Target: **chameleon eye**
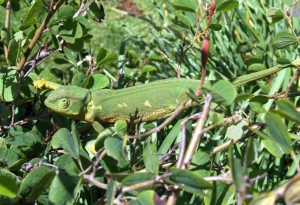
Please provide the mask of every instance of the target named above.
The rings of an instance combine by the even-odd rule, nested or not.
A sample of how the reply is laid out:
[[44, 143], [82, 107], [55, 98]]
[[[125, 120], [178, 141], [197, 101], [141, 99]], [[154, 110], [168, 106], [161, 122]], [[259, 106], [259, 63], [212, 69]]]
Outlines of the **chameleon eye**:
[[58, 105], [60, 105], [58, 106], [64, 109], [69, 108], [67, 107], [71, 104], [70, 103], [69, 99], [65, 98], [64, 98], [60, 99], [60, 100]]

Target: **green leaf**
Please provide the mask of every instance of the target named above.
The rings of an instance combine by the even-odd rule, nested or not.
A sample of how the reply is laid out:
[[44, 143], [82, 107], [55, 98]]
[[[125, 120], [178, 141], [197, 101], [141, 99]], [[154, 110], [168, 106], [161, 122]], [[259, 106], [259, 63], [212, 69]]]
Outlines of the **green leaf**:
[[[150, 173], [141, 172], [137, 172], [129, 175], [122, 180], [121, 185], [122, 187], [134, 185], [147, 181], [152, 180], [155, 175]], [[152, 187], [146, 187], [148, 188], [143, 188], [132, 191], [131, 193], [136, 194], [146, 189], [150, 189]]]
[[218, 181], [214, 183], [214, 187], [212, 190], [208, 190], [207, 189], [206, 194], [204, 197], [204, 204], [217, 204], [221, 205], [230, 204], [232, 200], [235, 195], [235, 190], [234, 185], [231, 184], [229, 185], [222, 182], [218, 182]]
[[8, 176], [0, 176], [0, 196], [4, 196], [9, 198], [13, 198], [17, 196], [18, 192], [18, 186], [16, 182], [12, 177]]
[[5, 28], [2, 28], [1, 30], [0, 37], [2, 42], [7, 45], [11, 39], [11, 35], [9, 29]]
[[152, 72], [157, 71], [157, 68], [155, 66], [149, 65], [145, 65], [142, 69], [142, 73]]
[[[88, 77], [82, 84], [82, 88], [83, 87], [93, 90], [97, 90], [107, 87], [109, 84], [109, 80], [105, 75], [99, 74], [95, 74], [95, 75]], [[87, 79], [87, 82], [84, 82], [86, 81]]]
[[62, 205], [60, 204], [69, 205], [73, 205], [75, 202], [80, 191], [80, 189], [82, 182], [82, 178], [81, 178], [77, 176], [69, 175], [66, 173], [62, 172], [58, 174], [60, 175], [56, 175], [50, 187], [49, 194], [49, 201], [54, 205]]
[[277, 33], [274, 38], [273, 43], [273, 47], [276, 49], [281, 49], [286, 47], [290, 45], [296, 44], [297, 42], [297, 38], [291, 33], [284, 31]]
[[262, 142], [265, 148], [274, 156], [280, 158], [282, 157], [284, 153], [281, 147], [277, 143], [270, 139], [270, 137], [266, 134], [265, 133], [258, 130], [254, 129], [250, 127], [248, 128], [262, 139]]
[[11, 129], [10, 129], [9, 133], [10, 137], [8, 138], [7, 139], [7, 143], [14, 146], [19, 150], [26, 154], [32, 154], [37, 152], [41, 146], [42, 141], [40, 136], [36, 133], [34, 131], [24, 132], [22, 128], [18, 126], [16, 126]]
[[63, 19], [66, 20], [70, 18], [72, 18], [75, 13], [75, 11], [72, 6], [67, 5], [63, 5], [59, 8], [57, 16], [59, 19]]
[[55, 176], [55, 171], [45, 166], [41, 166], [36, 168], [27, 175], [23, 180], [20, 188], [20, 192], [23, 197], [25, 197], [27, 202], [33, 202], [38, 198], [40, 194], [46, 190], [50, 185], [52, 181]]
[[16, 40], [14, 39], [13, 39], [9, 42], [8, 49], [8, 62], [10, 66], [12, 66], [16, 65], [16, 63], [18, 55], [19, 46]]
[[146, 141], [147, 142], [143, 152], [143, 158], [146, 169], [147, 172], [156, 174], [157, 176], [159, 169], [159, 159], [156, 147], [156, 143], [152, 143], [150, 139]]
[[164, 178], [164, 181], [171, 184], [176, 185], [180, 188], [187, 192], [199, 195], [203, 195], [203, 190], [213, 188], [212, 183], [208, 182], [198, 175], [190, 171], [177, 168], [171, 168], [170, 170], [171, 176]]
[[226, 132], [226, 137], [231, 139], [236, 140], [241, 139], [242, 137], [245, 133], [247, 129], [248, 125], [244, 120], [240, 121], [239, 123], [235, 124], [229, 126]]
[[277, 8], [276, 8], [272, 7], [274, 8], [269, 8], [266, 13], [267, 20], [270, 24], [274, 24], [278, 22], [284, 18], [284, 15], [281, 9]]
[[29, 10], [26, 14], [22, 24], [20, 28], [22, 30], [24, 30], [33, 25], [37, 23], [37, 19], [39, 15], [39, 14], [42, 10], [43, 5], [43, 1], [41, 0], [36, 0], [32, 5]]
[[20, 184], [21, 183], [19, 177], [7, 170], [0, 168], [0, 198], [2, 198], [1, 196], [7, 197], [10, 198], [14, 198], [18, 195]]
[[79, 143], [77, 138], [66, 128], [61, 128], [54, 134], [52, 139], [51, 142], [52, 147], [55, 149], [62, 147], [67, 153], [71, 154], [71, 155], [74, 159], [78, 159], [79, 157]]
[[152, 190], [148, 190], [144, 191], [138, 194], [137, 199], [138, 203], [141, 205], [160, 205], [165, 204], [164, 201], [162, 201], [156, 192]]
[[237, 93], [235, 86], [233, 84], [226, 80], [220, 80], [210, 89], [206, 88], [202, 88], [205, 93], [211, 93], [213, 97], [213, 101], [216, 103], [221, 103], [225, 105], [229, 105], [233, 103], [236, 97]]
[[222, 29], [222, 25], [214, 18], [212, 18], [211, 24], [209, 28], [215, 31], [218, 31]]
[[73, 77], [71, 83], [71, 85], [79, 86], [79, 88], [84, 81], [85, 77], [86, 77], [84, 73], [80, 72], [77, 72]]
[[263, 64], [257, 63], [253, 63], [255, 64], [251, 64], [248, 68], [248, 71], [253, 72], [262, 71], [260, 70], [265, 70], [266, 68]]
[[68, 19], [63, 25], [59, 26], [59, 28], [58, 29], [61, 36], [67, 43], [74, 44], [76, 41], [76, 39], [79, 39], [83, 37], [83, 30], [80, 24], [81, 23], [79, 23], [73, 19]]
[[276, 62], [278, 65], [279, 66], [285, 67], [291, 64], [291, 61], [289, 59], [282, 57], [280, 57], [276, 59]]
[[108, 51], [104, 48], [100, 48], [97, 53], [96, 60], [97, 65], [99, 62], [100, 64], [101, 59], [102, 61], [108, 53]]
[[193, 27], [193, 23], [190, 18], [189, 18], [186, 16], [182, 14], [176, 14], [173, 20], [173, 21], [175, 24], [184, 28], [191, 29], [189, 28]]
[[252, 64], [262, 64], [263, 60], [262, 56], [248, 56], [250, 57], [246, 58], [245, 63], [248, 67], [249, 66]]
[[222, 1], [219, 5], [218, 4], [216, 10], [220, 12], [233, 10], [239, 6], [239, 2], [234, 0], [224, 0], [226, 1]]
[[70, 154], [64, 154], [60, 156], [55, 163], [55, 165], [59, 167], [61, 169], [65, 170], [68, 174], [73, 175], [78, 175], [80, 172], [79, 164], [78, 166]]
[[197, 8], [197, 2], [196, 4], [195, 0], [174, 0], [173, 5], [175, 9], [180, 10], [186, 11], [195, 12]]
[[238, 53], [245, 53], [249, 52], [253, 50], [253, 44], [250, 42], [242, 42], [244, 43], [240, 43], [238, 46], [236, 50]]
[[166, 138], [165, 138], [163, 142], [160, 146], [158, 152], [159, 155], [163, 155], [167, 153], [167, 152], [171, 147], [171, 146], [178, 135], [180, 133], [181, 129], [181, 123], [182, 123], [184, 119], [180, 119], [182, 120], [178, 120], [174, 126], [168, 134]]
[[240, 190], [241, 189], [243, 185], [243, 180], [242, 182], [243, 176], [243, 169], [240, 168], [242, 167], [241, 160], [236, 158], [235, 158], [232, 156], [231, 170], [232, 174], [233, 181], [236, 188], [236, 190]]
[[0, 164], [2, 164], [2, 162], [5, 166], [2, 165], [3, 168], [9, 168], [13, 166], [18, 162], [19, 158], [17, 153], [13, 150], [12, 149], [0, 148]]
[[[102, 130], [97, 137], [95, 144], [95, 150], [98, 150], [104, 147], [104, 143], [106, 138], [110, 137], [115, 133], [114, 129], [110, 128], [106, 128], [108, 129]], [[102, 128], [99, 128], [99, 124], [97, 123], [96, 122], [95, 126], [93, 122], [93, 126], [100, 130]]]
[[279, 109], [278, 110], [278, 111], [281, 115], [289, 119], [290, 120], [294, 121], [298, 123], [300, 123], [300, 112], [298, 112], [294, 105], [291, 101], [287, 100], [280, 100], [276, 103]]
[[256, 96], [252, 98], [251, 98], [249, 102], [250, 107], [255, 111], [258, 113], [265, 113], [266, 111], [263, 107], [264, 104], [268, 102], [268, 98], [264, 96]]
[[126, 120], [118, 120], [114, 125], [115, 131], [118, 135], [122, 136], [126, 134], [127, 132], [127, 124]]
[[278, 143], [273, 140], [269, 139], [269, 135], [268, 137], [267, 135], [268, 138], [264, 139], [262, 139], [262, 142], [264, 146], [267, 150], [269, 152], [274, 156], [280, 158], [285, 154], [281, 147]]
[[75, 58], [72, 53], [68, 48], [64, 47], [63, 49], [65, 56], [70, 63], [76, 68], [78, 67], [77, 64], [77, 62]]
[[270, 139], [274, 141], [272, 142], [278, 143], [285, 153], [289, 153], [291, 149], [289, 134], [288, 133], [287, 128], [283, 122], [283, 120], [280, 116], [280, 115], [270, 111], [266, 113], [265, 118], [266, 123], [269, 129], [270, 136], [271, 138]]
[[117, 182], [116, 182], [112, 180], [112, 182], [111, 180], [108, 184], [108, 186], [106, 194], [107, 203], [105, 204], [110, 205], [112, 205], [116, 204], [114, 203], [116, 192], [118, 187], [117, 186]]
[[103, 20], [105, 16], [104, 8], [103, 8], [102, 4], [98, 3], [100, 2], [94, 1], [90, 4], [89, 9], [92, 13], [97, 19], [97, 21]]
[[122, 168], [126, 168], [124, 167], [128, 166], [129, 162], [126, 156], [124, 156], [123, 149], [123, 139], [119, 137], [115, 136], [114, 136], [106, 139], [104, 143], [105, 149], [107, 151], [107, 155], [112, 157], [116, 160], [118, 161], [118, 167]]
[[108, 65], [112, 63], [118, 59], [118, 55], [115, 53], [110, 53], [106, 55], [97, 65], [97, 67], [102, 67], [100, 66]]

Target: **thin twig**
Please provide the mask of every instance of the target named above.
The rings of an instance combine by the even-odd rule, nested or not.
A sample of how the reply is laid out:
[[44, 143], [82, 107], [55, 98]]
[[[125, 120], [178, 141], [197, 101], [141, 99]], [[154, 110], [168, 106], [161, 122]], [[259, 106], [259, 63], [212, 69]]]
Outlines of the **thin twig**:
[[40, 38], [44, 30], [46, 29], [47, 25], [54, 14], [59, 8], [66, 0], [59, 0], [54, 6], [50, 8], [49, 12], [38, 29], [37, 30], [32, 40], [28, 46], [25, 52], [18, 65], [18, 69], [16, 70], [20, 71], [22, 70], [28, 58], [34, 47]]
[[155, 177], [151, 180], [143, 182], [129, 186], [125, 187], [122, 188], [121, 193], [122, 194], [135, 190], [147, 187], [150, 187], [155, 185], [160, 184], [162, 179], [168, 177], [172, 175], [172, 173], [166, 173], [160, 176], [157, 176]]
[[135, 139], [144, 137], [149, 135], [153, 133], [159, 132], [161, 129], [169, 124], [185, 109], [188, 105], [190, 101], [186, 101], [188, 102], [183, 103], [176, 108], [172, 115], [168, 117], [165, 121], [158, 126], [144, 133], [136, 135], [130, 136], [129, 134], [128, 139]]
[[187, 119], [183, 121], [181, 126], [182, 126], [181, 142], [180, 147], [180, 151], [176, 165], [177, 168], [180, 168], [182, 165], [183, 160], [184, 156], [185, 149], [186, 145], [186, 126], [188, 122], [194, 119], [200, 119], [202, 114], [202, 112], [191, 116]]
[[[7, 30], [5, 31], [9, 33], [10, 25], [10, 20], [11, 6], [11, 2], [12, 1], [8, 0], [6, 4], [6, 8], [5, 23], [4, 28]], [[4, 42], [4, 50], [5, 58], [8, 59], [8, 48], [6, 44]]]
[[287, 98], [291, 88], [294, 82], [295, 81], [296, 81], [299, 75], [300, 71], [300, 67], [298, 67], [295, 72], [289, 83], [286, 88], [284, 97]]
[[89, 182], [96, 186], [97, 187], [101, 189], [107, 189], [107, 185], [96, 180], [92, 175], [85, 174], [81, 176], [84, 177], [82, 178]]
[[199, 119], [197, 123], [192, 137], [186, 152], [183, 163], [183, 168], [188, 168], [196, 150], [199, 143], [204, 130], [205, 123], [209, 112], [212, 99], [212, 98], [211, 94], [207, 94], [205, 101], [201, 118]]

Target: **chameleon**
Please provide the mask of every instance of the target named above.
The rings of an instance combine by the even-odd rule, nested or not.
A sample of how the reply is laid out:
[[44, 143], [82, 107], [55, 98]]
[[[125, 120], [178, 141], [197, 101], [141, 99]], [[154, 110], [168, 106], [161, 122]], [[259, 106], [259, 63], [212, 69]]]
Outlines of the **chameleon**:
[[[151, 121], [165, 118], [172, 114], [179, 104], [191, 98], [188, 95], [189, 90], [197, 91], [200, 80], [182, 79], [166, 79], [122, 89], [115, 90], [103, 89], [95, 91], [72, 85], [60, 86], [51, 93], [49, 95], [44, 102], [47, 107], [51, 110], [62, 115], [73, 119], [82, 120], [92, 123], [96, 121], [112, 123], [118, 120], [128, 120], [130, 116], [138, 112], [142, 121]], [[232, 82], [234, 86], [239, 86], [255, 80], [259, 79], [286, 68], [286, 67], [275, 66], [271, 68], [246, 75], [237, 78]], [[290, 66], [300, 66], [300, 60], [294, 60]]]

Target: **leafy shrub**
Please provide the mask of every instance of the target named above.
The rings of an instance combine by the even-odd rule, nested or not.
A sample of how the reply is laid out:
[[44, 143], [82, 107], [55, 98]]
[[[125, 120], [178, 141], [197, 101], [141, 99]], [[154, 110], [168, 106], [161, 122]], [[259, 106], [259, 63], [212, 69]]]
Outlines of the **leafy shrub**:
[[[299, 185], [299, 129], [300, 115], [297, 109], [299, 97], [298, 87], [299, 65], [299, 25], [300, 2], [287, 0], [281, 2], [221, 0], [215, 1], [176, 0], [170, 1], [126, 1], [68, 0], [34, 1], [0, 0], [2, 14], [0, 60], [0, 204], [168, 204], [262, 204], [283, 201], [288, 204], [296, 204], [300, 200], [297, 193]], [[179, 106], [168, 120], [158, 119], [158, 113], [153, 113], [154, 120], [147, 122], [139, 122], [143, 117], [119, 120], [113, 123], [103, 120], [102, 125], [98, 122], [89, 123], [81, 117], [75, 120], [50, 111], [43, 103], [53, 89], [61, 89], [59, 85], [72, 85], [98, 92], [104, 89], [121, 89], [155, 81], [176, 77], [191, 79], [206, 79], [202, 89], [188, 94], [194, 106], [188, 107]], [[139, 98], [146, 99], [149, 94], [146, 90], [143, 96], [132, 96], [132, 103], [139, 103]], [[167, 87], [167, 92], [177, 91], [175, 87]], [[157, 93], [163, 95], [165, 91], [157, 89]], [[114, 96], [113, 101], [119, 102], [118, 97]], [[158, 103], [165, 110], [163, 101]]]

